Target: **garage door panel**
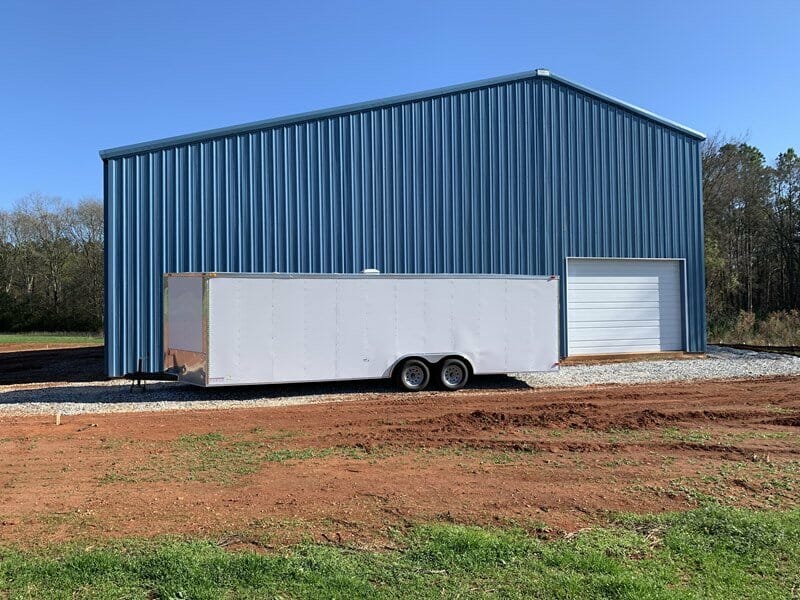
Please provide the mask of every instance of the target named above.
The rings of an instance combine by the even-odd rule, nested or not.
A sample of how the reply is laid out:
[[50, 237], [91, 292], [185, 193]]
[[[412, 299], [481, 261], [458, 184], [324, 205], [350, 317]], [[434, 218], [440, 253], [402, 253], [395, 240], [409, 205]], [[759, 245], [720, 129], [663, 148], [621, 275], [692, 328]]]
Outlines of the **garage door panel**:
[[604, 327], [603, 329], [591, 328], [575, 329], [570, 339], [575, 342], [594, 341], [608, 341], [609, 335], [613, 335], [614, 341], [629, 341], [634, 342], [644, 340], [659, 340], [661, 335], [659, 325], [654, 326], [618, 327], [619, 331], [608, 331], [614, 327]]
[[647, 300], [634, 298], [616, 301], [612, 299], [608, 298], [603, 300], [588, 300], [584, 301], [576, 300], [568, 302], [568, 307], [580, 310], [605, 309], [613, 309], [617, 308], [624, 309], [634, 309], [638, 307], [659, 309], [659, 300]]
[[655, 341], [645, 343], [627, 344], [604, 344], [596, 346], [579, 346], [570, 352], [573, 354], [578, 355], [613, 354], [618, 354], [643, 352], [653, 352], [652, 348]]
[[656, 320], [648, 320], [634, 321], [622, 320], [605, 322], [603, 321], [586, 321], [575, 323], [573, 323], [571, 329], [595, 329], [607, 323], [611, 326], [627, 327], [648, 326], [658, 327], [660, 324], [659, 320], [655, 319]]
[[573, 286], [577, 288], [582, 287], [602, 286], [605, 287], [609, 286], [613, 287], [648, 286], [658, 288], [660, 281], [658, 277], [623, 276], [617, 277], [606, 277], [591, 275], [587, 275], [583, 281], [574, 282]]
[[579, 292], [573, 291], [571, 297], [567, 302], [619, 302], [623, 303], [628, 302], [659, 302], [661, 297], [661, 290], [627, 290], [621, 291], [605, 289], [607, 290], [583, 290]]
[[666, 260], [635, 260], [571, 259], [568, 266], [567, 289], [568, 354], [588, 354], [680, 350], [683, 346], [683, 310], [681, 298], [680, 269], [678, 261]]
[[649, 346], [656, 343], [659, 343], [659, 337], [653, 337], [651, 338], [630, 339], [626, 340], [622, 339], [609, 342], [608, 340], [586, 340], [580, 341], [575, 345], [585, 348], [594, 348], [601, 350], [607, 347], [612, 348], [616, 347], [635, 346]]
[[616, 290], [628, 291], [635, 290], [653, 290], [658, 291], [663, 284], [658, 282], [641, 282], [619, 279], [614, 282], [606, 282], [592, 280], [589, 278], [585, 278], [586, 282], [582, 284], [568, 285], [568, 290], [593, 290], [597, 291]]
[[[610, 330], [618, 327], [625, 329], [636, 329], [641, 330], [648, 327], [659, 328], [659, 335], [663, 338], [680, 338], [682, 330], [682, 323], [677, 323], [673, 324], [656, 321], [642, 321], [646, 324], [638, 324], [632, 325], [625, 321], [610, 321], [608, 322], [583, 322], [576, 324], [570, 329], [571, 335], [570, 339], [576, 339], [582, 336], [584, 331], [595, 331]], [[606, 331], [604, 335], [612, 339], [619, 338], [618, 332], [610, 331]]]
[[[570, 273], [574, 276], [588, 274], [594, 277], [606, 277], [617, 280], [620, 276], [629, 278], [634, 277], [650, 278], [659, 277], [662, 273], [654, 272], [652, 264], [661, 263], [669, 269], [669, 265], [677, 265], [678, 260], [668, 259], [661, 260], [655, 259], [604, 259], [570, 259]], [[620, 266], [623, 262], [625, 269], [624, 273], [620, 273]], [[588, 264], [591, 260], [595, 264]], [[669, 276], [670, 272], [665, 274]]]
[[650, 286], [646, 287], [630, 284], [626, 286], [619, 286], [615, 287], [605, 286], [574, 288], [568, 288], [568, 300], [573, 301], [577, 299], [584, 301], [600, 298], [619, 300], [644, 299], [659, 300], [664, 289], [662, 286]]
[[600, 286], [568, 288], [568, 298], [573, 299], [577, 296], [583, 301], [595, 299], [600, 297], [620, 300], [633, 299], [649, 299], [658, 301], [665, 288], [663, 285], [659, 286], [641, 286], [634, 284], [629, 284], [621, 286]]
[[[578, 292], [582, 293], [587, 292], [606, 294], [623, 293], [633, 293], [629, 284], [614, 285], [592, 284], [593, 285], [573, 286], [569, 286], [567, 291], [573, 293]], [[651, 293], [658, 294], [660, 291], [660, 285], [638, 285], [635, 293]]]
[[601, 324], [609, 321], [618, 320], [653, 320], [660, 321], [660, 313], [657, 307], [639, 307], [634, 306], [627, 308], [569, 308], [570, 323], [581, 322], [596, 322]]

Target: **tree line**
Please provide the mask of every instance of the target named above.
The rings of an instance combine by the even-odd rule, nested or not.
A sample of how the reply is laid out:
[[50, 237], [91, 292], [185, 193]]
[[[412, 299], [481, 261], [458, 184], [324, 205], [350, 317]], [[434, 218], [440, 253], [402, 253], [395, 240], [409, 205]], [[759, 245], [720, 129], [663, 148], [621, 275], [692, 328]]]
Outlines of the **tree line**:
[[769, 164], [759, 149], [740, 140], [725, 140], [715, 135], [703, 145], [703, 178], [707, 309], [710, 341], [729, 339], [746, 342], [800, 344], [800, 156], [791, 148], [780, 154], [773, 164]]
[[[707, 310], [711, 340], [781, 342], [800, 344], [800, 157], [792, 148], [780, 154], [772, 165], [756, 147], [742, 141], [714, 136], [702, 146]], [[12, 211], [0, 211], [0, 331], [100, 331], [103, 323], [103, 209], [101, 201], [89, 198], [72, 205], [37, 193], [20, 200]]]
[[64, 204], [60, 199], [33, 194], [17, 202], [13, 211], [0, 211], [0, 331], [100, 331], [103, 326], [103, 205], [99, 200], [85, 199], [74, 205]]

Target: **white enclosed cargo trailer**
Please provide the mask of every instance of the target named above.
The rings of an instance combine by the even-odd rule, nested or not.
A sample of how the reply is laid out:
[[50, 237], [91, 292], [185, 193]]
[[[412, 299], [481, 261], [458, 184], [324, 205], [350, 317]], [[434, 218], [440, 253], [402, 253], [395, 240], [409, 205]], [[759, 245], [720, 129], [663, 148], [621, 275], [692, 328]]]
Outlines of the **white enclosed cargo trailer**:
[[432, 381], [447, 390], [463, 387], [470, 375], [556, 370], [558, 366], [558, 280], [554, 277], [482, 275], [419, 275], [365, 274], [353, 275], [180, 273], [164, 275], [164, 369], [177, 374], [180, 381], [203, 386], [263, 384], [385, 378], [394, 377], [408, 390], [422, 390]]

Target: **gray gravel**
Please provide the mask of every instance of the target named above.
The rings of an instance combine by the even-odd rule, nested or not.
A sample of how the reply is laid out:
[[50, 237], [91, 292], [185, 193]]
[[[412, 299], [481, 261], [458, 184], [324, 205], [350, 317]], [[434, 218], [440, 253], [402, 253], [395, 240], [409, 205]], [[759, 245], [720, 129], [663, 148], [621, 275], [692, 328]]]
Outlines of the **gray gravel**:
[[778, 354], [726, 348], [712, 345], [708, 349], [706, 357], [674, 360], [656, 360], [625, 363], [582, 365], [563, 367], [556, 373], [543, 373], [516, 374], [517, 377], [532, 387], [573, 387], [600, 384], [625, 384], [749, 378], [788, 375], [800, 375], [800, 357]]
[[[71, 414], [278, 406], [339, 401], [349, 401], [378, 397], [395, 391], [391, 384], [383, 381], [232, 388], [201, 389], [177, 383], [148, 384], [147, 392], [131, 391], [129, 382], [115, 380], [84, 383], [68, 383], [58, 382], [5, 386], [0, 386], [0, 415], [43, 414]], [[800, 374], [800, 357], [730, 349], [711, 346], [705, 359], [661, 360], [562, 367], [558, 372], [476, 377], [467, 391], [482, 393], [502, 389], [521, 389], [553, 387], [578, 387], [601, 384], [626, 384], [680, 381], [749, 378]]]

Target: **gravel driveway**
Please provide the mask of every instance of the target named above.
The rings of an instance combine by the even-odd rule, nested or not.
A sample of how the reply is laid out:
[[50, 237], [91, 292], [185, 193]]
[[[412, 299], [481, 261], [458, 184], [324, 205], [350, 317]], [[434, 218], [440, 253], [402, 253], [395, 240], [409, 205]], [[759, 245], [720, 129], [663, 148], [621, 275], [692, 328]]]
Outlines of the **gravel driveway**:
[[[148, 384], [147, 392], [131, 391], [128, 381], [104, 381], [68, 383], [58, 382], [0, 386], [0, 415], [41, 414], [69, 414], [270, 406], [338, 401], [350, 401], [393, 393], [395, 389], [389, 382], [378, 381], [202, 389], [176, 383]], [[580, 387], [589, 385], [624, 384], [782, 376], [800, 376], [800, 357], [756, 352], [710, 346], [707, 357], [677, 360], [656, 360], [622, 363], [566, 366], [554, 373], [540, 373], [476, 377], [469, 386], [471, 392], [552, 387]]]
[[567, 366], [554, 373], [533, 373], [516, 375], [532, 387], [571, 387], [598, 384], [624, 384], [744, 378], [789, 375], [800, 375], [800, 357], [778, 354], [736, 349], [709, 345], [706, 358], [670, 360], [656, 360], [622, 363]]

